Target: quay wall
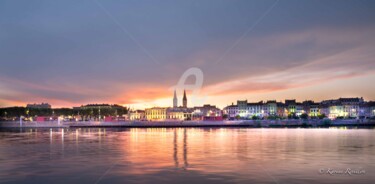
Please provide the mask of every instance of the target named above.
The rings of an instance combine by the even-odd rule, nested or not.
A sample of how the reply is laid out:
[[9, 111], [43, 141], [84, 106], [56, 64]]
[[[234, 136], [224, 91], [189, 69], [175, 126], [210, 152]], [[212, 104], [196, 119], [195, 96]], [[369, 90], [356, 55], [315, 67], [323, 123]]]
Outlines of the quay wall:
[[29, 122], [22, 122], [22, 124], [18, 121], [6, 121], [0, 122], [0, 128], [17, 128], [21, 127], [30, 128], [57, 128], [80, 127], [146, 127], [213, 127], [309, 127], [332, 126], [375, 126], [375, 120], [357, 120], [335, 120], [331, 121], [327, 124], [322, 120], [247, 120], [225, 121], [131, 121], [109, 122], [97, 121], [59, 122], [55, 121], [35, 122], [37, 121]]

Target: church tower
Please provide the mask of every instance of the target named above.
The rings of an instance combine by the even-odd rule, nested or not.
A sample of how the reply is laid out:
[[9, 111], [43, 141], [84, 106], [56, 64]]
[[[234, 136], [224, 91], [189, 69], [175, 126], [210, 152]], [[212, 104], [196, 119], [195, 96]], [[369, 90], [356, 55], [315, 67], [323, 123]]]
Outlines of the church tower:
[[187, 101], [186, 92], [184, 89], [183, 103], [183, 107], [186, 108], [187, 108]]
[[177, 108], [178, 106], [178, 101], [176, 93], [176, 90], [174, 90], [174, 94], [173, 103], [173, 108]]

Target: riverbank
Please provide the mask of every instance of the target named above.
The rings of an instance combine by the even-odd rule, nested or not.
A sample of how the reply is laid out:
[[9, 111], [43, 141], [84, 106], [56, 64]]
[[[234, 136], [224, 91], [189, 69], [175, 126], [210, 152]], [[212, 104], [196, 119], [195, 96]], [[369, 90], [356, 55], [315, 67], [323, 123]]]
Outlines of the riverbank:
[[75, 127], [80, 128], [117, 127], [140, 128], [149, 128], [158, 127], [162, 128], [183, 127], [242, 127], [265, 128], [302, 127], [300, 128], [317, 127], [353, 126], [364, 127], [375, 127], [375, 120], [335, 120], [331, 121], [317, 120], [239, 120], [237, 121], [133, 121], [111, 122], [90, 121], [80, 122], [59, 122], [55, 121], [41, 122], [24, 122], [14, 121], [0, 122], [0, 128], [64, 128]]

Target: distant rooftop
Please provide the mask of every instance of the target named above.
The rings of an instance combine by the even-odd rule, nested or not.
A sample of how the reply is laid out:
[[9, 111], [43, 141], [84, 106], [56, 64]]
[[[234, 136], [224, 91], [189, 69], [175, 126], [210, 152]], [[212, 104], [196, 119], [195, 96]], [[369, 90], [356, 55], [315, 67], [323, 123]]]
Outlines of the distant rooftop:
[[27, 104], [27, 106], [25, 107], [30, 108], [45, 108], [50, 109], [51, 107], [51, 105], [47, 103], [43, 103], [39, 104], [36, 103], [32, 104]]

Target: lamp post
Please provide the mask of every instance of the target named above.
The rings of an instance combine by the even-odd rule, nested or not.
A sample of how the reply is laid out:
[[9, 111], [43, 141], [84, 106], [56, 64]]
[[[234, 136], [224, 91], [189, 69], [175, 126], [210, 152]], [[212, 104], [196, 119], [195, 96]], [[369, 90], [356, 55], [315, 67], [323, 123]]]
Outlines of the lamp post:
[[100, 123], [101, 116], [100, 112], [101, 114], [100, 105], [99, 107], [98, 113], [99, 115], [99, 121]]
[[20, 127], [22, 127], [23, 121], [22, 123], [23, 116], [20, 116]]

